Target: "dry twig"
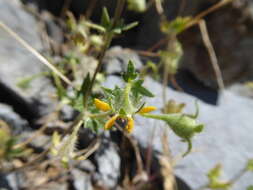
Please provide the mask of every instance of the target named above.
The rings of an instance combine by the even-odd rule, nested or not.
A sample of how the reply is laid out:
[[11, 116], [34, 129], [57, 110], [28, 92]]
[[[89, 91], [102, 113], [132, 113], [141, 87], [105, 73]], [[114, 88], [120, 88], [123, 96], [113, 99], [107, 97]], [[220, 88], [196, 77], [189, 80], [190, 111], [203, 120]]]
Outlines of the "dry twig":
[[23, 46], [31, 53], [36, 57], [45, 65], [52, 71], [61, 78], [64, 82], [73, 87], [75, 87], [74, 86], [69, 79], [65, 76], [54, 66], [45, 58], [36, 50], [25, 41], [16, 33], [6, 25], [2, 22], [0, 20], [0, 27], [2, 28], [8, 33]]
[[207, 50], [210, 57], [211, 63], [213, 67], [217, 80], [218, 85], [221, 90], [225, 89], [224, 88], [224, 84], [221, 71], [218, 64], [218, 60], [212, 44], [208, 34], [207, 27], [205, 22], [203, 19], [199, 21], [199, 26], [201, 33], [204, 44], [205, 45]]

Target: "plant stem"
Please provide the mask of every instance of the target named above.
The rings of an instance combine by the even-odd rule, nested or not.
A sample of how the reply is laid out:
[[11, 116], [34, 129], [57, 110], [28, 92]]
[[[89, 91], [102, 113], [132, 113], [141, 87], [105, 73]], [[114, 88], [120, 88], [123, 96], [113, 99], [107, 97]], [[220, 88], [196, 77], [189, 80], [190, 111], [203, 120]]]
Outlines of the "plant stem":
[[84, 110], [86, 109], [87, 105], [87, 99], [90, 95], [92, 91], [92, 89], [94, 85], [96, 77], [98, 73], [101, 69], [103, 61], [103, 59], [105, 55], [106, 51], [109, 47], [114, 36], [113, 29], [116, 25], [118, 21], [123, 10], [124, 5], [125, 1], [126, 0], [118, 0], [115, 12], [113, 21], [112, 30], [108, 31], [106, 31], [105, 38], [105, 43], [100, 54], [98, 58], [98, 64], [93, 75], [92, 79], [85, 97], [84, 97], [86, 101], [84, 102], [86, 102], [84, 106]]
[[[88, 104], [87, 105], [88, 101], [87, 100], [90, 95], [91, 95], [93, 86], [94, 86], [95, 81], [96, 77], [102, 66], [103, 60], [104, 57], [106, 52], [110, 45], [113, 38], [114, 34], [112, 30], [108, 31], [106, 31], [105, 36], [105, 43], [100, 54], [98, 58], [98, 64], [92, 77], [91, 82], [88, 88], [88, 90], [84, 98], [84, 103], [85, 101], [83, 112], [80, 113], [76, 118], [69, 128], [65, 131], [64, 135], [65, 135], [71, 131], [75, 125], [76, 125], [84, 118], [84, 114], [86, 111]], [[122, 12], [124, 6], [125, 0], [118, 0], [117, 2], [117, 6], [115, 12], [113, 24], [112, 29], [114, 28], [118, 21]]]
[[124, 105], [126, 113], [132, 113], [133, 109], [133, 107], [130, 100], [129, 96], [132, 86], [131, 80], [130, 82], [127, 82], [127, 83], [124, 90]]

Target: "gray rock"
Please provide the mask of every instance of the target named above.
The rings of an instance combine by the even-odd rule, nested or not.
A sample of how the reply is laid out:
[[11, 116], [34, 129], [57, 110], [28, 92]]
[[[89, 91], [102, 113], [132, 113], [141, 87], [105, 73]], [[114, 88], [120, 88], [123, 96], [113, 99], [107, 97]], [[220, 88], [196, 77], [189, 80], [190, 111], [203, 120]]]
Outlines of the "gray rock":
[[[230, 84], [238, 81], [242, 81], [252, 79], [253, 74], [252, 57], [251, 51], [253, 43], [251, 38], [253, 31], [252, 27], [253, 19], [253, 4], [251, 0], [236, 0], [229, 4], [210, 14], [204, 18], [206, 22], [210, 39], [214, 47], [223, 76], [225, 84]], [[213, 68], [208, 54], [197, 25], [187, 30], [179, 35], [179, 39], [183, 46], [184, 54], [182, 60], [182, 66], [190, 70], [199, 80], [204, 82], [205, 84], [214, 88], [217, 88], [217, 83]], [[165, 37], [160, 31], [160, 19], [154, 7], [152, 9], [144, 13], [137, 35], [137, 46], [143, 49], [148, 49]], [[173, 0], [171, 1], [165, 1], [163, 7], [168, 20], [172, 20], [177, 16], [192, 16], [197, 15], [219, 1], [209, 0], [203, 1], [199, 0], [195, 0], [190, 3], [189, 2], [183, 3], [179, 1]]]
[[137, 70], [141, 68], [143, 65], [141, 61], [139, 56], [133, 51], [129, 49], [124, 49], [119, 46], [115, 46], [108, 50], [104, 59], [105, 71], [108, 74], [120, 73], [124, 71], [126, 68], [129, 61], [130, 60], [134, 62]]
[[8, 184], [8, 180], [7, 180], [5, 175], [0, 174], [0, 190], [10, 190], [11, 188], [9, 182]]
[[11, 173], [6, 175], [7, 174], [1, 174], [0, 172], [0, 189], [3, 190], [19, 190], [21, 188], [22, 180], [24, 180], [24, 177], [20, 174], [22, 173], [15, 172]]
[[19, 134], [24, 131], [24, 129], [28, 127], [28, 122], [22, 118], [16, 113], [13, 110], [10, 106], [4, 104], [0, 104], [0, 120], [2, 120], [4, 121], [10, 126], [13, 133], [15, 135]]
[[79, 169], [85, 171], [89, 172], [90, 173], [96, 172], [95, 171], [95, 167], [91, 161], [89, 160], [84, 160], [80, 162], [78, 166]]
[[[34, 102], [31, 100], [36, 100], [37, 104], [35, 105], [42, 114], [48, 113], [49, 106], [51, 110], [53, 106], [50, 96], [54, 93], [54, 89], [49, 81], [46, 77], [42, 76], [35, 78], [31, 83], [29, 88], [23, 89], [18, 87], [17, 83], [25, 77], [29, 77], [37, 75], [43, 72], [48, 71], [46, 67], [35, 57], [22, 46], [12, 37], [5, 31], [0, 27], [0, 68], [1, 66], [0, 75], [0, 82], [5, 85], [16, 93], [18, 97], [24, 99], [28, 104]], [[19, 1], [15, 0], [10, 0], [8, 1], [0, 1], [0, 20], [9, 27], [13, 30], [23, 39], [27, 42], [34, 48], [39, 51], [43, 49], [39, 33], [39, 29], [36, 21], [33, 16], [24, 11]]]
[[96, 152], [94, 157], [96, 162], [97, 168], [97, 172], [94, 176], [94, 180], [95, 180], [97, 185], [103, 187], [105, 187], [111, 189], [115, 189], [116, 185], [118, 184], [118, 180], [120, 176], [120, 157], [118, 153], [117, 146], [111, 142], [104, 138], [100, 148]]
[[62, 109], [60, 111], [60, 118], [64, 121], [72, 121], [76, 114], [75, 110], [70, 106], [68, 105], [63, 105]]
[[237, 83], [238, 84], [235, 84], [231, 85], [228, 89], [236, 94], [246, 97], [251, 98], [253, 98], [253, 89], [245, 85]]
[[[243, 169], [248, 159], [253, 157], [252, 148], [253, 150], [252, 137], [253, 130], [252, 125], [252, 116], [253, 100], [249, 98], [238, 95], [226, 89], [220, 96], [217, 106], [213, 106], [198, 100], [198, 102], [200, 109], [200, 114], [198, 118], [199, 122], [204, 123], [205, 127], [204, 131], [196, 136], [193, 140], [193, 149], [197, 151], [180, 160], [175, 169], [175, 173], [179, 176], [194, 189], [207, 183], [206, 173], [218, 163], [222, 164], [224, 168], [224, 179], [230, 179]], [[155, 132], [153, 146], [155, 150], [162, 152], [161, 137], [165, 131], [169, 131], [169, 144], [170, 144], [173, 156], [181, 154], [186, 150], [187, 146], [185, 143], [180, 142], [180, 139], [173, 134], [163, 123], [154, 120], [150, 120], [137, 116], [136, 119], [136, 125], [133, 134], [144, 147], [148, 145], [154, 128], [155, 126]], [[194, 103], [195, 99], [193, 96], [167, 88], [166, 91], [169, 99], [173, 99], [178, 102], [182, 102], [186, 103], [185, 113], [194, 113], [195, 109]], [[145, 85], [155, 94], [155, 98], [151, 98], [147, 99], [147, 105], [153, 105], [159, 108], [162, 108], [162, 85], [152, 79], [146, 78]], [[252, 184], [253, 174], [249, 173], [239, 180], [232, 189], [237, 190], [245, 189], [248, 185]], [[117, 77], [112, 76], [107, 79], [105, 85], [108, 87], [112, 87], [116, 84], [118, 85], [122, 84], [121, 80]]]
[[76, 190], [92, 190], [93, 188], [91, 182], [91, 177], [90, 175], [85, 173], [81, 171], [76, 169], [72, 169], [71, 172], [72, 176], [73, 174], [74, 185]]
[[[228, 85], [238, 81], [243, 81], [252, 79], [253, 73], [253, 68], [251, 62], [252, 58], [252, 54], [250, 50], [253, 44], [251, 36], [253, 32], [251, 25], [252, 25], [253, 21], [247, 10], [252, 2], [253, 1], [248, 1], [238, 0], [222, 8], [218, 11], [213, 12], [210, 16], [205, 17], [205, 19], [210, 39], [215, 50], [222, 73], [225, 84]], [[205, 47], [200, 32], [193, 28], [183, 33], [180, 39], [184, 48], [184, 56], [182, 60], [183, 66], [191, 71], [196, 77], [207, 85], [213, 87], [217, 87], [217, 83], [213, 68], [208, 54]], [[201, 12], [201, 7], [207, 2], [199, 2], [197, 12]], [[236, 4], [242, 4], [239, 6]]]

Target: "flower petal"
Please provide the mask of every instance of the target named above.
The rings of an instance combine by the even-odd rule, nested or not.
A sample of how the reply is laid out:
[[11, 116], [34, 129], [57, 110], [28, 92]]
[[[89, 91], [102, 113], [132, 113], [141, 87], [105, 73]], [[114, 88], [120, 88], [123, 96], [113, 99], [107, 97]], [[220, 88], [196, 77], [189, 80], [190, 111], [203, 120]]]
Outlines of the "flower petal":
[[103, 111], [107, 111], [111, 110], [111, 108], [109, 104], [96, 98], [95, 97], [94, 102], [95, 106], [100, 110]]
[[157, 108], [153, 106], [146, 106], [148, 107], [144, 107], [137, 113], [141, 114], [148, 113], [156, 110]]
[[128, 122], [125, 128], [125, 131], [126, 129], [128, 133], [131, 133], [133, 131], [134, 125], [134, 121], [132, 117], [128, 117], [127, 120], [128, 118]]
[[104, 127], [105, 130], [107, 130], [111, 129], [115, 122], [118, 117], [118, 115], [115, 115], [109, 119], [106, 123]]

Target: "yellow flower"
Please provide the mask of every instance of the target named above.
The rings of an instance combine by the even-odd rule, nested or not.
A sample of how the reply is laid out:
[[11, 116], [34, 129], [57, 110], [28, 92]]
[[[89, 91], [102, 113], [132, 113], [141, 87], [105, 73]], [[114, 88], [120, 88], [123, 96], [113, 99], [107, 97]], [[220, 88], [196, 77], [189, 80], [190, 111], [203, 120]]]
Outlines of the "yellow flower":
[[[117, 114], [115, 115], [109, 119], [106, 123], [104, 127], [105, 130], [110, 130], [115, 123], [116, 121], [120, 116]], [[134, 121], [132, 117], [128, 117], [126, 118], [127, 120], [127, 125], [125, 126], [125, 130], [129, 133], [131, 133], [133, 131], [134, 125]]]
[[141, 114], [148, 113], [156, 110], [157, 108], [153, 106], [146, 106], [148, 107], [144, 107], [137, 113]]
[[125, 128], [125, 130], [129, 133], [131, 133], [133, 131], [134, 125], [134, 121], [132, 117], [127, 117], [127, 124]]
[[[126, 123], [125, 130], [129, 133], [131, 133], [133, 131], [134, 125], [134, 119], [130, 116], [129, 116], [131, 113], [127, 116], [121, 116], [118, 114], [116, 114], [108, 120], [105, 124], [104, 129], [106, 130], [110, 130], [113, 126], [118, 118], [120, 117], [127, 120], [127, 125]], [[96, 98], [95, 97], [94, 102], [95, 106], [100, 110], [105, 112], [111, 110], [111, 108], [109, 104]], [[156, 107], [152, 106], [146, 106], [148, 107], [144, 107], [138, 111], [138, 114], [143, 114], [151, 112], [157, 109]]]
[[96, 98], [94, 99], [94, 103], [96, 107], [97, 108], [102, 111], [107, 111], [111, 110], [111, 108], [109, 104]]
[[111, 129], [118, 117], [117, 113], [116, 115], [115, 115], [109, 119], [106, 123], [104, 128], [106, 129], [104, 130], [108, 130]]

